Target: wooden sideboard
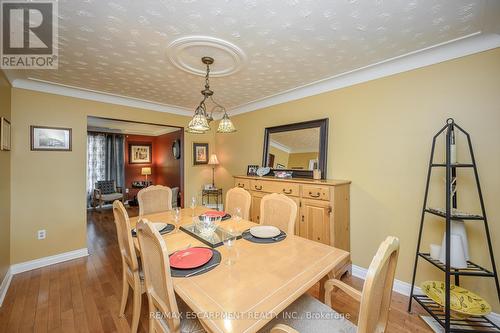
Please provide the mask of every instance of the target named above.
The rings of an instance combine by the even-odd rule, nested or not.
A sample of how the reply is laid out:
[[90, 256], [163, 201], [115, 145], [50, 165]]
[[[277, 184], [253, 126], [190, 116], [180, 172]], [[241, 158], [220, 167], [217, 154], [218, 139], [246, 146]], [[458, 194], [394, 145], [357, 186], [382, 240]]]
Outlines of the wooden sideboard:
[[[339, 248], [350, 252], [350, 203], [349, 198], [350, 194], [350, 181], [342, 180], [318, 180], [294, 178], [290, 179], [279, 179], [271, 177], [235, 176], [235, 186], [243, 188], [249, 191], [252, 197], [250, 217], [253, 222], [260, 223], [260, 203], [263, 196], [270, 193], [282, 193], [295, 201], [299, 209], [295, 226], [295, 234], [299, 236]], [[334, 273], [336, 277], [350, 270], [350, 259]]]

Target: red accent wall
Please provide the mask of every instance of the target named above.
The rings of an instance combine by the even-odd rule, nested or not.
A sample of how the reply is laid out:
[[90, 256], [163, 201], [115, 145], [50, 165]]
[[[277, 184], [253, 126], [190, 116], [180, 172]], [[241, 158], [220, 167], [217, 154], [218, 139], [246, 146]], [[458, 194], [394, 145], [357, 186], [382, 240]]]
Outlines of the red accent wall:
[[[181, 183], [182, 169], [181, 159], [175, 160], [172, 154], [172, 145], [175, 139], [181, 140], [181, 148], [183, 145], [183, 139], [181, 130], [159, 136], [127, 135], [125, 141], [125, 188], [129, 189], [128, 197], [131, 199], [136, 195], [139, 189], [132, 188], [132, 181], [144, 181], [146, 177], [140, 174], [143, 167], [151, 167], [152, 171], [152, 175], [148, 176], [148, 180], [152, 180], [154, 185], [164, 185], [170, 187], [179, 187], [181, 192], [183, 192], [183, 184]], [[129, 164], [129, 143], [147, 143], [152, 145], [152, 163], [146, 164]], [[181, 149], [181, 153], [184, 151]]]

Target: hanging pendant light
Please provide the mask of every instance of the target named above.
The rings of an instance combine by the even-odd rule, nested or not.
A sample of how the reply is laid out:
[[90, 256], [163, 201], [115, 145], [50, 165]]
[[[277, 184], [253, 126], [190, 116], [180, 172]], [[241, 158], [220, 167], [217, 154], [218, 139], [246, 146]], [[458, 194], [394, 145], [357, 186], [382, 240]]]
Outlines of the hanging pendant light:
[[219, 125], [217, 131], [219, 133], [231, 133], [236, 132], [236, 129], [233, 123], [229, 118], [229, 117], [225, 111], [223, 117], [219, 123]]
[[[206, 65], [205, 86], [201, 93], [203, 95], [203, 99], [198, 106], [192, 119], [189, 123], [186, 132], [200, 134], [210, 130], [210, 126], [209, 124], [213, 119], [213, 112], [225, 112], [219, 125], [217, 132], [222, 133], [231, 133], [237, 131], [226, 112], [225, 108], [215, 101], [213, 97], [214, 92], [210, 88], [209, 80], [210, 66], [214, 61], [214, 59], [210, 57], [202, 57], [202, 63]], [[209, 114], [208, 114], [205, 102], [209, 99], [215, 106]]]

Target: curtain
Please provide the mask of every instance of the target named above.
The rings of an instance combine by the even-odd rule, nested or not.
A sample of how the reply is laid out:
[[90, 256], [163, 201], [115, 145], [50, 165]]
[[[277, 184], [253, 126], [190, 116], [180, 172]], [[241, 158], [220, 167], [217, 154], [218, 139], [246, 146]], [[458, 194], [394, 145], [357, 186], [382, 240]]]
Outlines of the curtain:
[[117, 186], [123, 187], [124, 183], [124, 136], [117, 134], [110, 134], [89, 132], [87, 136], [87, 206], [90, 207], [94, 187], [96, 182], [100, 180], [115, 180]]

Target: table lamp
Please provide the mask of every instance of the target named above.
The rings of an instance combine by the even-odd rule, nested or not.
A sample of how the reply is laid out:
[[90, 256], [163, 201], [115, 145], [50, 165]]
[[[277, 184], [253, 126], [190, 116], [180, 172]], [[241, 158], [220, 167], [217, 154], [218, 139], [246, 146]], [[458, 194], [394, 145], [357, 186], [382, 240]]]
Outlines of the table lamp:
[[220, 164], [217, 158], [216, 154], [212, 154], [210, 157], [208, 164], [211, 165], [212, 165], [212, 188], [215, 188], [214, 181], [214, 176], [215, 166]]
[[151, 167], [143, 167], [141, 170], [141, 174], [146, 176], [146, 184], [148, 181], [148, 175], [151, 175]]

